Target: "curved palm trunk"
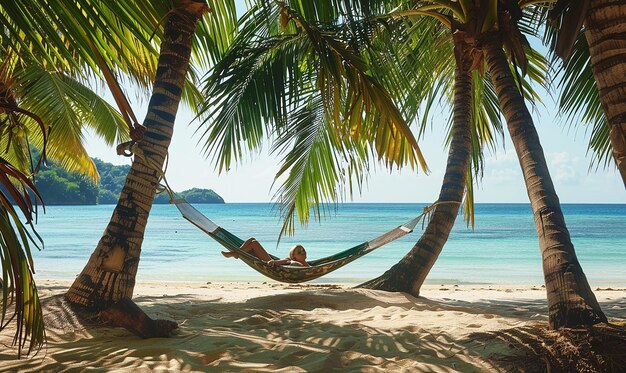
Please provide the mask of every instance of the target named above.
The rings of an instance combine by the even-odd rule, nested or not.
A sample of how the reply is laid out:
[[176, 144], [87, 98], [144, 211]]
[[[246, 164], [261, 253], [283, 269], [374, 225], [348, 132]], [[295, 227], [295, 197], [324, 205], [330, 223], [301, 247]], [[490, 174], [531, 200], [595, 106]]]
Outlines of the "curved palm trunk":
[[362, 287], [390, 291], [401, 291], [417, 296], [424, 281], [443, 248], [452, 229], [461, 204], [466, 186], [471, 144], [470, 139], [472, 88], [472, 79], [470, 70], [471, 60], [469, 53], [469, 46], [464, 39], [464, 33], [457, 31], [454, 35], [456, 63], [454, 94], [454, 112], [451, 143], [444, 177], [438, 201], [442, 203], [436, 206], [431, 218], [423, 234], [408, 254], [381, 276], [360, 285]]
[[549, 310], [549, 322], [552, 329], [564, 326], [589, 325], [607, 321], [589, 285], [576, 256], [555, 189], [552, 182], [540, 142], [530, 114], [514, 79], [502, 47], [502, 41], [497, 33], [493, 32], [484, 36], [484, 53], [490, 75], [496, 90], [501, 109], [505, 117], [513, 144], [520, 162], [534, 217], [542, 255]]
[[159, 181], [159, 173], [164, 162], [172, 136], [174, 123], [190, 58], [192, 41], [196, 25], [206, 8], [206, 4], [189, 0], [181, 0], [178, 7], [170, 13], [165, 25], [164, 34], [153, 91], [144, 123], [146, 130], [144, 138], [138, 145], [145, 158], [135, 157], [109, 224], [85, 267], [66, 294], [66, 298], [71, 302], [93, 310], [102, 310], [124, 298], [131, 298], [133, 293], [144, 233], [148, 217]]
[[588, 42], [593, 74], [597, 85], [600, 99], [610, 127], [610, 140], [612, 145], [614, 158], [626, 189], [626, 51], [626, 6], [622, 1], [608, 0], [591, 0], [585, 22], [585, 36]]

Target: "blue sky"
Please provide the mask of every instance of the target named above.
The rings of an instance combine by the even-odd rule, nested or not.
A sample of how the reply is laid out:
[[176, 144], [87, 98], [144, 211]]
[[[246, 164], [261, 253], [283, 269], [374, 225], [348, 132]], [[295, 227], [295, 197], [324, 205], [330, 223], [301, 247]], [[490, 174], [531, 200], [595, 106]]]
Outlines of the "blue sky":
[[[199, 137], [193, 133], [198, 123], [192, 122], [193, 116], [188, 108], [181, 106], [177, 119], [171, 147], [167, 178], [174, 190], [180, 191], [194, 187], [213, 189], [228, 202], [269, 202], [279, 185], [271, 189], [278, 166], [279, 159], [269, 153], [269, 143], [260, 154], [250, 154], [245, 160], [225, 174], [218, 175], [210, 161], [201, 156], [201, 147], [197, 144]], [[544, 97], [545, 106], [540, 106], [534, 114], [535, 121], [554, 183], [561, 202], [566, 203], [626, 203], [626, 194], [616, 168], [589, 171], [591, 156], [586, 155], [588, 136], [584, 127], [570, 126], [557, 118], [551, 97]], [[353, 195], [353, 202], [431, 202], [436, 201], [443, 175], [447, 153], [443, 146], [447, 113], [436, 113], [430, 127], [420, 144], [431, 171], [428, 175], [408, 169], [390, 172], [381, 166], [372, 172], [362, 193]], [[475, 191], [476, 202], [529, 202], [515, 152], [505, 131], [505, 143], [494, 152], [487, 150], [484, 177]], [[91, 156], [116, 164], [131, 164], [129, 159], [116, 155], [114, 148], [106, 146], [103, 141], [88, 135], [88, 146]], [[145, 114], [145, 105], [135, 104], [137, 118], [143, 118]]]

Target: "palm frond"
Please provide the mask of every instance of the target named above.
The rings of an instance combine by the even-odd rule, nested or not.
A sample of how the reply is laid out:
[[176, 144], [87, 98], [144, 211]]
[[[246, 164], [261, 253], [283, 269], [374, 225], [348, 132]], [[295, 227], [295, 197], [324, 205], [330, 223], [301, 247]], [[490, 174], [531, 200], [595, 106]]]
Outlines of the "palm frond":
[[474, 191], [475, 179], [470, 167], [467, 172], [467, 177], [466, 188], [463, 201], [462, 207], [465, 221], [467, 226], [474, 229], [475, 225], [475, 214]]
[[[239, 39], [233, 43], [230, 50], [214, 68], [205, 83], [204, 94], [211, 99], [200, 108], [200, 115], [206, 118], [198, 129], [205, 141], [204, 150], [206, 155], [213, 154], [216, 164], [221, 172], [229, 169], [232, 162], [240, 159], [245, 154], [244, 143], [249, 152], [260, 148], [266, 126], [280, 124], [286, 116], [290, 105], [287, 98], [283, 97], [286, 91], [293, 96], [292, 100], [296, 101], [301, 91], [295, 89], [294, 83], [287, 80], [291, 76], [299, 77], [301, 73], [297, 70], [299, 54], [305, 54], [309, 46], [304, 39], [296, 35], [277, 36], [254, 43], [248, 43], [246, 37], [253, 37], [255, 29], [262, 33], [266, 25], [251, 18], [239, 34]], [[260, 20], [273, 15], [263, 8], [258, 8]]]
[[[8, 192], [0, 191], [0, 260], [2, 264], [2, 314], [0, 318], [0, 330], [4, 329], [11, 320], [16, 322], [16, 331], [12, 345], [17, 345], [19, 358], [23, 352], [24, 348], [28, 345], [26, 354], [39, 347], [44, 343], [45, 335], [42, 310], [33, 276], [34, 270], [31, 252], [31, 244], [37, 243], [21, 222], [12, 204], [17, 204], [29, 224], [31, 224], [35, 213], [29, 191], [41, 202], [41, 199], [35, 187], [26, 175], [20, 172], [4, 159], [0, 157], [0, 184]], [[13, 315], [7, 320], [7, 314], [11, 310]]]
[[556, 73], [559, 78], [557, 86], [560, 87], [559, 106], [566, 120], [571, 126], [580, 123], [592, 127], [588, 149], [595, 155], [591, 163], [591, 167], [601, 165], [608, 168], [614, 161], [612, 154], [612, 146], [610, 142], [608, 122], [605, 113], [602, 108], [599, 95], [592, 72], [588, 44], [583, 34], [579, 34], [574, 45], [568, 62], [560, 66]]
[[210, 11], [199, 23], [196, 29], [194, 47], [192, 53], [194, 64], [197, 68], [205, 69], [213, 65], [220, 60], [232, 42], [237, 32], [237, 16], [234, 1], [207, 0]]
[[[321, 218], [327, 212], [322, 210], [327, 207], [329, 203], [336, 202], [343, 193], [338, 189], [345, 184], [345, 179], [351, 176], [346, 174], [344, 164], [346, 151], [339, 146], [336, 138], [332, 139], [334, 130], [328, 126], [325, 116], [321, 96], [312, 97], [309, 104], [304, 106], [290, 118], [290, 130], [282, 133], [277, 139], [273, 148], [276, 152], [285, 153], [275, 180], [279, 179], [286, 174], [285, 180], [276, 193], [275, 199], [280, 207], [284, 222], [279, 235], [294, 233], [294, 217], [299, 217], [302, 224], [307, 224], [311, 207], [316, 218]], [[288, 151], [289, 145], [293, 145]]]
[[[22, 90], [23, 97], [19, 105], [34, 112], [51, 128], [49, 138], [50, 150], [48, 156], [70, 171], [79, 171], [97, 181], [98, 175], [95, 166], [88, 156], [82, 144], [85, 124], [93, 123], [95, 113], [91, 108], [91, 103], [99, 103], [99, 109], [105, 109], [107, 115], [98, 121], [103, 121], [120, 116], [109, 106], [105, 106], [102, 101], [95, 101], [93, 92], [87, 97], [83, 96], [89, 91], [83, 86], [57, 73], [51, 73], [33, 65], [25, 70], [19, 77], [24, 83]], [[44, 140], [33, 131], [30, 140], [40, 150]], [[99, 128], [105, 127], [115, 128], [112, 123], [100, 122]], [[123, 127], [118, 118], [117, 128]]]
[[[364, 128], [366, 134], [370, 132], [370, 138], [379, 155], [391, 168], [394, 164], [400, 167], [407, 163], [412, 166], [417, 163], [427, 172], [427, 167], [416, 140], [408, 124], [384, 87], [368, 73], [368, 66], [366, 62], [357, 51], [351, 48], [349, 43], [334, 37], [331, 33], [316, 28], [299, 15], [287, 9], [283, 9], [295, 23], [310, 39], [319, 63], [318, 78], [317, 83], [325, 103], [328, 119], [334, 119], [336, 127], [341, 127], [338, 114], [341, 110], [342, 100], [336, 98], [346, 95], [346, 108], [358, 108], [361, 100], [364, 104], [359, 109], [371, 118], [376, 118], [376, 120], [363, 122], [373, 124], [375, 128]], [[345, 116], [361, 115], [361, 112], [349, 112]], [[359, 131], [352, 130], [356, 135], [360, 135]]]
[[581, 32], [584, 21], [590, 4], [590, 0], [558, 0], [548, 13], [549, 21], [545, 23], [547, 27], [546, 34], [546, 39], [551, 46], [551, 50], [564, 61], [567, 62], [571, 56], [578, 36]]

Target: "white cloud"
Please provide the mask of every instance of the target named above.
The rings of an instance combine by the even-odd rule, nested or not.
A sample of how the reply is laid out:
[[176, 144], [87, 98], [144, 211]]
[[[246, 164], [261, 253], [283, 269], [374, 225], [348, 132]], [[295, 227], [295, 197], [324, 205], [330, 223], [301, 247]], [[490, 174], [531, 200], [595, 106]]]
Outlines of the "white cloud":
[[561, 152], [557, 153], [548, 153], [547, 156], [549, 168], [554, 183], [564, 185], [575, 185], [579, 184], [584, 171], [581, 171], [581, 168], [585, 168], [584, 163], [578, 156], [575, 156], [567, 152]]
[[514, 150], [507, 151], [501, 150], [503, 149], [498, 149], [496, 153], [485, 157], [485, 161], [486, 165], [490, 166], [499, 165], [512, 165], [517, 166], [518, 162], [517, 156]]
[[486, 174], [482, 184], [494, 183], [492, 184], [507, 184], [511, 183], [522, 182], [522, 179], [520, 173], [517, 169], [512, 168], [496, 168], [492, 169]]

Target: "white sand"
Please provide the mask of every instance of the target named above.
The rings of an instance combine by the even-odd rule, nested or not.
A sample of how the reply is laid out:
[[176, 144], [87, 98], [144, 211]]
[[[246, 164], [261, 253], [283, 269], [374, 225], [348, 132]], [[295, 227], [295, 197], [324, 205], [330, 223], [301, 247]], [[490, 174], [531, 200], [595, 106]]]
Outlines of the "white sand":
[[[546, 322], [545, 290], [540, 287], [456, 286], [425, 286], [419, 299], [403, 294], [325, 285], [286, 285], [275, 283], [223, 283], [143, 282], [136, 287], [134, 299], [152, 318], [171, 318], [180, 324], [176, 337], [143, 340], [120, 328], [86, 328], [65, 314], [60, 297], [70, 284], [68, 281], [44, 280], [38, 282], [48, 322], [48, 345], [33, 358], [15, 360], [15, 350], [10, 348], [11, 330], [0, 334], [0, 371], [66, 372], [83, 371], [148, 372], [182, 371], [187, 372], [241, 371], [280, 372], [380, 371], [439, 372], [510, 371], [521, 363], [517, 356], [533, 356], [531, 351], [518, 344], [519, 339]], [[609, 319], [623, 322], [626, 317], [626, 289], [603, 289], [594, 291]]]

